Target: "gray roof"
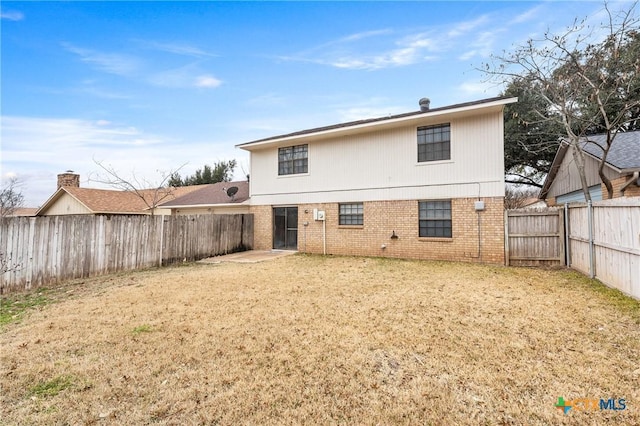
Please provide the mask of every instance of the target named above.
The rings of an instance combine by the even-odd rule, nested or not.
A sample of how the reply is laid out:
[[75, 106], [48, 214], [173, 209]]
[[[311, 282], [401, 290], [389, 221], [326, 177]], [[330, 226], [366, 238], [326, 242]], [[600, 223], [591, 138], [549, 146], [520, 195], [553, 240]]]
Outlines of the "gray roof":
[[[221, 182], [213, 184], [203, 185], [202, 188], [185, 195], [177, 198], [166, 203], [161, 204], [160, 207], [165, 208], [188, 206], [203, 206], [221, 204], [239, 204], [245, 201], [249, 198], [249, 181], [237, 181], [235, 182]], [[227, 190], [232, 187], [237, 187], [239, 191], [232, 197], [227, 196]]]
[[[617, 134], [607, 156], [606, 164], [624, 173], [634, 170], [640, 169], [640, 131], [632, 131]], [[547, 175], [539, 196], [540, 199], [545, 199], [557, 175], [563, 160], [570, 145], [566, 141], [562, 141]], [[606, 144], [606, 135], [601, 134], [599, 135], [591, 135], [583, 139], [582, 149], [592, 156], [598, 159], [602, 158], [603, 151], [601, 147]]]
[[[606, 163], [620, 170], [640, 168], [640, 131], [632, 131], [630, 132], [618, 133], [615, 137], [607, 157]], [[601, 147], [606, 144], [606, 135], [592, 135], [587, 137], [587, 141], [583, 146], [584, 151], [599, 159], [602, 158], [603, 151]]]

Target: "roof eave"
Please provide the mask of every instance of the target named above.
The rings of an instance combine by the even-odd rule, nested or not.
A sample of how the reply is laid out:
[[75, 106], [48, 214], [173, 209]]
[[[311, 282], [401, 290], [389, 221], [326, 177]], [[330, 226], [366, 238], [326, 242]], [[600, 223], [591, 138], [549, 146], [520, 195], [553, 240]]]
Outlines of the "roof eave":
[[164, 206], [163, 208], [168, 209], [173, 209], [196, 208], [204, 208], [227, 207], [236, 207], [249, 206], [249, 199], [248, 199], [238, 203], [223, 203], [203, 204], [181, 205]]
[[68, 191], [63, 187], [59, 187], [54, 193], [42, 206], [36, 211], [35, 216], [39, 216], [41, 212], [45, 211], [53, 205], [62, 195], [62, 193], [66, 193], [87, 209], [90, 214], [96, 213], [92, 209], [87, 206], [84, 202]]
[[517, 97], [502, 97], [486, 102], [482, 102], [467, 104], [462, 104], [458, 107], [454, 106], [450, 108], [446, 107], [420, 113], [408, 115], [402, 115], [398, 117], [363, 123], [356, 122], [352, 125], [347, 124], [343, 127], [332, 128], [320, 127], [317, 132], [312, 131], [308, 133], [295, 133], [272, 138], [263, 139], [236, 145], [236, 147], [249, 151], [256, 148], [261, 148], [299, 140], [310, 140], [345, 134], [357, 133], [369, 129], [390, 127], [394, 127], [398, 124], [409, 123], [413, 121], [418, 122], [426, 118], [459, 114], [476, 110], [487, 109], [495, 107], [503, 107], [508, 104], [517, 102]]

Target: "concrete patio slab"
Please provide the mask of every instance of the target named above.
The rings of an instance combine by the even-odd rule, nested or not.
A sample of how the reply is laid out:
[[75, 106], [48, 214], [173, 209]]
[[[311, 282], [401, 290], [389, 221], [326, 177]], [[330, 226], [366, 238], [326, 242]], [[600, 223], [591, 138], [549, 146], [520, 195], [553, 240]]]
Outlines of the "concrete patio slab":
[[215, 264], [224, 262], [247, 263], [255, 263], [274, 259], [298, 253], [296, 251], [280, 250], [251, 250], [249, 251], [241, 252], [207, 258], [199, 261], [196, 263]]

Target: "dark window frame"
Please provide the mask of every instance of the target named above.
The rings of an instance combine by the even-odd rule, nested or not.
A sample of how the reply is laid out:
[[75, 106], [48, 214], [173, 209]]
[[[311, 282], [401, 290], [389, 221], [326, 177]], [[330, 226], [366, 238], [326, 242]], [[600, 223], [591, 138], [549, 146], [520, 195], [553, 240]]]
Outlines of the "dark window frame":
[[451, 200], [426, 200], [418, 202], [419, 218], [419, 237], [428, 238], [452, 238], [452, 215]]
[[443, 161], [451, 159], [451, 127], [449, 122], [436, 125], [417, 127], [417, 154], [418, 162], [423, 163], [421, 162]]
[[281, 176], [296, 174], [301, 174], [308, 173], [308, 144], [304, 144], [302, 145], [297, 145], [278, 148], [278, 175]]
[[353, 203], [339, 203], [338, 211], [339, 219], [339, 226], [363, 226], [364, 222], [364, 206], [362, 202], [357, 202]]

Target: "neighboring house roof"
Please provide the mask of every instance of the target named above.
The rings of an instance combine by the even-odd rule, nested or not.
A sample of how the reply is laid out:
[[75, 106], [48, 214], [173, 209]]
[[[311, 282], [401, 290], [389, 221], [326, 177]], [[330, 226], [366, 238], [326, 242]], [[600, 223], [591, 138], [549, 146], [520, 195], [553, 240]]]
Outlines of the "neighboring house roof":
[[[617, 134], [611, 147], [607, 155], [605, 165], [615, 170], [616, 172], [624, 174], [636, 171], [640, 171], [640, 131], [632, 131]], [[545, 199], [558, 173], [563, 160], [568, 150], [569, 146], [567, 142], [563, 141], [560, 145], [540, 193], [540, 198]], [[600, 162], [604, 151], [600, 147], [606, 144], [606, 135], [602, 134], [600, 135], [591, 135], [581, 140], [581, 145], [585, 153]]]
[[[36, 212], [37, 212], [38, 208], [24, 208], [20, 207], [22, 208], [16, 208], [8, 215], [9, 217], [28, 216], [35, 216]], [[0, 212], [1, 214], [1, 210], [0, 208]]]
[[[235, 182], [221, 182], [213, 184], [204, 185], [197, 190], [185, 195], [176, 198], [172, 200], [161, 204], [159, 207], [164, 208], [206, 207], [206, 206], [226, 204], [240, 204], [249, 199], [249, 181], [237, 181]], [[233, 187], [238, 187], [236, 194], [231, 197], [226, 192]]]
[[132, 191], [122, 191], [74, 187], [70, 186], [60, 187], [45, 203], [36, 213], [38, 215], [44, 212], [48, 209], [65, 193], [76, 199], [80, 203], [92, 214], [145, 214], [149, 208], [148, 205], [153, 205], [154, 198], [160, 200], [173, 199], [198, 189], [202, 186], [192, 186], [172, 188], [163, 188], [158, 191], [154, 189], [140, 190], [138, 194]]
[[[606, 163], [614, 167], [620, 171], [635, 171], [640, 169], [640, 131], [634, 131], [630, 132], [618, 133], [615, 138], [607, 156]], [[601, 159], [603, 154], [602, 146], [606, 145], [606, 135], [592, 135], [587, 138], [589, 141], [583, 144], [583, 150], [597, 159]]]
[[315, 128], [295, 132], [277, 136], [270, 137], [236, 145], [237, 147], [249, 150], [256, 146], [264, 145], [270, 142], [275, 142], [318, 134], [336, 133], [375, 126], [380, 126], [400, 121], [403, 122], [410, 119], [419, 118], [451, 112], [462, 112], [476, 109], [481, 106], [486, 107], [493, 105], [500, 106], [510, 103], [516, 102], [518, 98], [502, 96], [477, 101], [462, 103], [444, 107], [429, 109], [425, 111], [416, 111], [400, 114], [376, 118], [360, 120]]
[[530, 197], [522, 201], [521, 209], [522, 208], [531, 208], [546, 207], [547, 205], [545, 201], [540, 199], [536, 197]]

